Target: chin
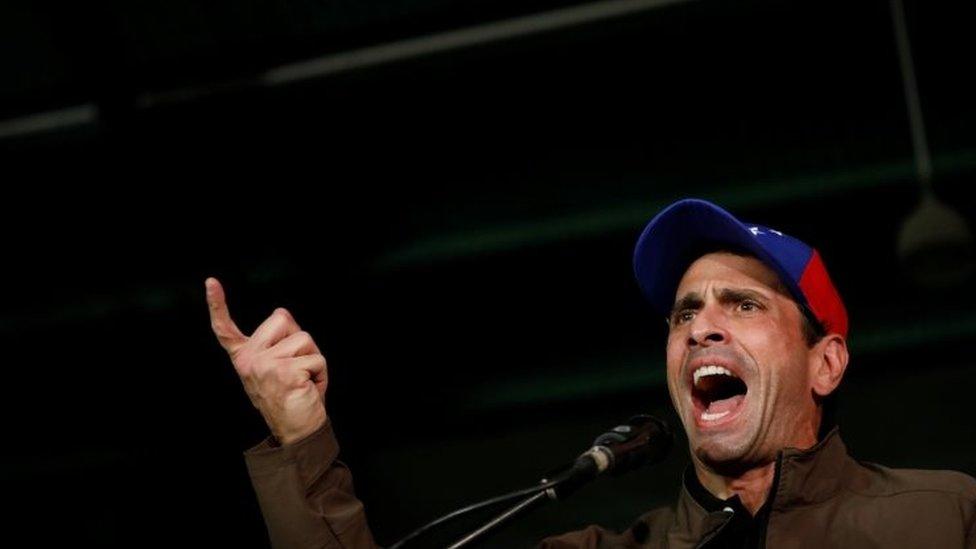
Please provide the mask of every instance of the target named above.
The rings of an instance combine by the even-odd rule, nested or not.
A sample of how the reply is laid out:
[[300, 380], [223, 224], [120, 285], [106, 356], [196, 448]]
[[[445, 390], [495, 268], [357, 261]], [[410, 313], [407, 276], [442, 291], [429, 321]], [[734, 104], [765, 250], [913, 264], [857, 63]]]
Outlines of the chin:
[[697, 440], [691, 450], [694, 455], [701, 463], [714, 472], [728, 476], [734, 476], [754, 467], [756, 463], [748, 457], [750, 447], [746, 441], [720, 440], [715, 437], [707, 437], [711, 440]]

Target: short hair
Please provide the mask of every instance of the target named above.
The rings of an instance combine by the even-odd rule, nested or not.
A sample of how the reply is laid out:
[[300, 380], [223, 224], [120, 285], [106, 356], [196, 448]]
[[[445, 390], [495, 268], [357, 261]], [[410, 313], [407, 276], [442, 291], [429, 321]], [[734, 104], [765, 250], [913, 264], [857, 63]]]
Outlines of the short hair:
[[817, 343], [827, 335], [826, 329], [821, 321], [817, 319], [809, 308], [802, 304], [798, 303], [797, 304], [801, 312], [801, 331], [808, 346], [812, 348]]

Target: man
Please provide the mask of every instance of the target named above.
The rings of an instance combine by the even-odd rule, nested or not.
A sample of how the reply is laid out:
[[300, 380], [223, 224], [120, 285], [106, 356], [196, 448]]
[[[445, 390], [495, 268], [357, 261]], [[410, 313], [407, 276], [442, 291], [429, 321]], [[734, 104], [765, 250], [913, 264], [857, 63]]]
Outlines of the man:
[[[541, 547], [976, 547], [976, 480], [957, 472], [900, 470], [853, 461], [824, 412], [848, 365], [846, 310], [817, 251], [775, 229], [742, 223], [726, 211], [705, 201], [689, 199], [670, 205], [649, 223], [637, 243], [634, 259], [636, 278], [653, 309], [668, 320], [667, 375], [670, 395], [688, 436], [692, 463], [686, 471], [676, 507], [649, 511], [622, 534], [595, 527], [543, 540]], [[354, 497], [349, 470], [335, 459], [339, 450], [324, 410], [326, 364], [314, 341], [280, 308], [249, 337], [236, 328], [227, 311], [222, 289], [215, 279], [207, 279], [207, 292], [214, 332], [230, 356], [254, 404], [264, 416], [274, 436], [244, 454], [275, 547], [374, 547], [361, 503]]]

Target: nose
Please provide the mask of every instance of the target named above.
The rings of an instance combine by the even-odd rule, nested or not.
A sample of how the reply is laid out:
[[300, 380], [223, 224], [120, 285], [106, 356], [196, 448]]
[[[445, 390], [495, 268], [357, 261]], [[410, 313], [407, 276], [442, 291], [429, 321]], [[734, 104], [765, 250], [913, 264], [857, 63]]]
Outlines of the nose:
[[726, 330], [720, 312], [716, 311], [713, 307], [706, 306], [699, 310], [696, 314], [690, 325], [688, 335], [688, 346], [693, 348], [697, 346], [708, 346], [729, 341], [729, 334]]

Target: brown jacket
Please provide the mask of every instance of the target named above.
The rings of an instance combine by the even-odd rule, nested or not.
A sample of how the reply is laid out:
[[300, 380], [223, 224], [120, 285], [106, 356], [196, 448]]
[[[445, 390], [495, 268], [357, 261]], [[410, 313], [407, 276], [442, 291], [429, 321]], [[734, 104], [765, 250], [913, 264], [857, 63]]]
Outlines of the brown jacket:
[[[765, 531], [766, 548], [829, 547], [976, 548], [976, 480], [959, 472], [894, 469], [852, 460], [835, 428], [814, 447], [804, 451], [790, 448], [780, 452]], [[283, 447], [274, 447], [269, 439], [244, 453], [246, 462], [275, 549], [334, 548], [377, 548], [367, 525], [363, 506], [354, 494], [350, 470], [336, 459], [339, 447], [329, 423], [302, 441]], [[538, 546], [542, 548], [682, 548], [705, 547], [730, 519], [726, 511], [707, 512], [690, 494], [686, 486], [681, 490], [676, 507], [657, 509], [642, 516], [624, 533], [615, 533], [596, 526], [545, 539]]]

